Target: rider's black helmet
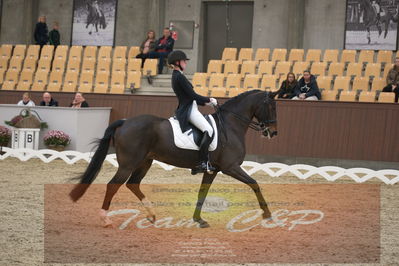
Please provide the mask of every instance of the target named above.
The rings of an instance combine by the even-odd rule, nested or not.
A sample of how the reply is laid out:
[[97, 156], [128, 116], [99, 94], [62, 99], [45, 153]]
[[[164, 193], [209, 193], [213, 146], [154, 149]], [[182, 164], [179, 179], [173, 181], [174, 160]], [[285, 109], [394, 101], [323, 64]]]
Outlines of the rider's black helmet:
[[180, 50], [174, 50], [176, 51], [172, 51], [168, 56], [168, 64], [171, 65], [178, 61], [183, 60], [189, 60], [184, 52]]

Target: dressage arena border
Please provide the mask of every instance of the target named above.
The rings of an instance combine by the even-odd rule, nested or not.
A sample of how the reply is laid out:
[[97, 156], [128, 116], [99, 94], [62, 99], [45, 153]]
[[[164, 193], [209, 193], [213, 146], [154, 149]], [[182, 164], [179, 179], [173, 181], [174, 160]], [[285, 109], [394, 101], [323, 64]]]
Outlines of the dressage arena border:
[[[365, 168], [351, 168], [347, 169], [334, 166], [315, 167], [310, 165], [300, 164], [289, 165], [281, 163], [265, 163], [263, 164], [251, 161], [244, 161], [241, 167], [246, 167], [245, 171], [250, 175], [262, 171], [272, 177], [278, 177], [284, 174], [290, 173], [298, 178], [303, 180], [315, 175], [319, 175], [331, 182], [335, 181], [342, 177], [348, 177], [358, 183], [363, 183], [375, 177], [386, 184], [391, 185], [399, 183], [399, 171], [387, 169], [377, 171]], [[0, 161], [10, 157], [15, 157], [22, 161], [27, 161], [33, 158], [37, 158], [45, 163], [49, 163], [56, 159], [61, 159], [68, 164], [73, 164], [81, 160], [90, 161], [93, 154], [92, 152], [64, 151], [60, 152], [48, 149], [37, 150], [27, 149], [14, 149], [3, 147], [3, 155], [0, 154]], [[108, 154], [105, 160], [115, 167], [119, 167], [116, 158], [116, 154]], [[153, 164], [157, 164], [165, 170], [170, 171], [176, 167], [154, 160]]]

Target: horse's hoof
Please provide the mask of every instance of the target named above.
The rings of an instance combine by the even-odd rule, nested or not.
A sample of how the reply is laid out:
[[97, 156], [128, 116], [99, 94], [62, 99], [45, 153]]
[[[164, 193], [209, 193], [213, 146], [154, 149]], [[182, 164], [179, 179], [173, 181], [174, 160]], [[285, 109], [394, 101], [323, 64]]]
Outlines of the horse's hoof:
[[100, 212], [100, 218], [103, 224], [103, 225], [104, 228], [108, 228], [113, 227], [113, 223], [111, 219], [107, 216], [107, 211], [103, 209], [101, 209]]
[[208, 224], [205, 220], [201, 219], [197, 219], [199, 220], [193, 220], [198, 223], [200, 228], [206, 228], [210, 227], [209, 222]]
[[267, 209], [266, 211], [265, 209], [262, 215], [263, 219], [268, 219], [272, 217], [272, 216], [269, 210]]
[[155, 215], [148, 215], [146, 218], [149, 222], [154, 223], [155, 223], [156, 219]]

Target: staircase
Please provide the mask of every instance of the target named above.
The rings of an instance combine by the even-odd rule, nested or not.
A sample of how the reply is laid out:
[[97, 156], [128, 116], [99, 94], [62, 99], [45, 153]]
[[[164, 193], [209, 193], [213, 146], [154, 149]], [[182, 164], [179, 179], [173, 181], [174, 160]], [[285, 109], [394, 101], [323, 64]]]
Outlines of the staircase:
[[[143, 77], [141, 80], [141, 88], [137, 90], [134, 94], [139, 95], [156, 95], [169, 96], [173, 96], [175, 95], [171, 86], [171, 74], [162, 74], [160, 75], [155, 76], [151, 79], [153, 80], [152, 84], [149, 84], [147, 77]], [[186, 76], [191, 82], [192, 76], [192, 75], [186, 75]]]

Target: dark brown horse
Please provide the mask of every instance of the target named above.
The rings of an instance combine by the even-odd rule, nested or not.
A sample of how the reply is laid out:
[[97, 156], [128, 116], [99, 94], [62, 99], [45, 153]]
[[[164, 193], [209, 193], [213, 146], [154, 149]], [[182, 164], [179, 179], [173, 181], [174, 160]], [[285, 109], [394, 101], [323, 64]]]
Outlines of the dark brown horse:
[[[151, 207], [151, 202], [146, 199], [140, 188], [140, 183], [155, 160], [183, 168], [194, 168], [198, 161], [198, 151], [178, 149], [174, 144], [172, 129], [169, 120], [149, 115], [143, 115], [127, 120], [119, 120], [111, 124], [105, 132], [93, 157], [84, 174], [80, 178], [80, 183], [70, 192], [70, 196], [73, 201], [77, 201], [83, 194], [96, 177], [107, 154], [111, 139], [115, 147], [119, 167], [115, 175], [107, 186], [106, 193], [100, 214], [104, 222], [104, 226], [108, 226], [113, 223], [107, 215], [112, 199], [119, 188], [127, 181], [126, 185], [139, 199], [147, 210], [149, 219], [154, 223], [155, 215]], [[270, 138], [277, 134], [276, 127], [276, 120], [275, 93], [253, 90], [239, 95], [229, 100], [218, 109], [214, 116], [219, 132], [219, 141], [217, 149], [210, 153], [210, 161], [217, 170], [212, 173], [204, 173], [196, 207], [193, 218], [202, 227], [209, 227], [208, 223], [201, 218], [201, 209], [210, 186], [216, 175], [220, 171], [250, 186], [256, 195], [260, 207], [263, 211], [263, 218], [270, 218], [271, 214], [264, 198], [256, 181], [247, 174], [240, 166], [244, 160], [245, 152], [245, 135], [249, 127], [256, 129], [266, 136]], [[251, 121], [255, 117], [259, 122]]]

